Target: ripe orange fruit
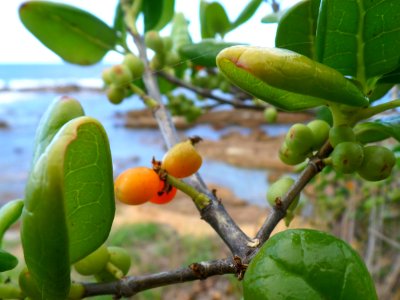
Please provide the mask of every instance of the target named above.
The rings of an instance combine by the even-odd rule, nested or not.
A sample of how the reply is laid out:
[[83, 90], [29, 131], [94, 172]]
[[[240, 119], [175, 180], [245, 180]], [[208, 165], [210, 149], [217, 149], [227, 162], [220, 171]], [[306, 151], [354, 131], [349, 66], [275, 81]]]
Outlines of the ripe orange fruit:
[[159, 187], [159, 189], [155, 196], [152, 197], [149, 201], [156, 204], [164, 204], [168, 203], [173, 200], [177, 192], [176, 188], [170, 185], [166, 186], [166, 182], [162, 180], [160, 180]]
[[186, 140], [175, 145], [166, 153], [162, 161], [162, 167], [171, 175], [178, 178], [182, 178], [187, 177], [193, 174], [198, 171], [201, 166], [202, 162], [202, 158], [197, 151], [193, 145], [192, 140]]
[[116, 198], [120, 201], [130, 205], [139, 205], [149, 201], [152, 197], [156, 195], [159, 189], [159, 184], [160, 180], [158, 175], [153, 169], [145, 167], [134, 167], [126, 170], [118, 176], [115, 182], [115, 192]]

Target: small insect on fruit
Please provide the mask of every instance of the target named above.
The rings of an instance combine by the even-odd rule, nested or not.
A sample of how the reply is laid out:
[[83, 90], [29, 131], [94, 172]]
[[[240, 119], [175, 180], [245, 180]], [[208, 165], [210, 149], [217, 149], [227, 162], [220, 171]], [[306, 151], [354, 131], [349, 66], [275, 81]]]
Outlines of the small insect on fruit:
[[171, 175], [178, 178], [182, 178], [190, 176], [198, 171], [202, 164], [202, 158], [195, 148], [194, 145], [202, 139], [198, 137], [195, 137], [188, 140], [179, 143], [173, 146], [165, 155], [162, 161], [162, 168], [164, 169]]
[[117, 199], [122, 202], [126, 204], [135, 205], [139, 205], [144, 203], [148, 201], [157, 194], [159, 188], [159, 184], [160, 180], [158, 175], [153, 169], [145, 167], [137, 167], [135, 168], [127, 169], [116, 178], [115, 183], [115, 194]]

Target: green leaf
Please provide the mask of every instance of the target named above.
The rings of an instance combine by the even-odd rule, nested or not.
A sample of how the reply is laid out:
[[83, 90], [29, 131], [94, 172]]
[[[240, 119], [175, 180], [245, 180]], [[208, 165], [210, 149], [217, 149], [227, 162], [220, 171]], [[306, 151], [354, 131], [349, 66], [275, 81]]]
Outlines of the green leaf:
[[232, 24], [230, 28], [231, 31], [249, 20], [254, 14], [255, 13], [262, 2], [262, 0], [251, 0], [245, 7], [243, 10]]
[[89, 65], [94, 64], [101, 60], [108, 51], [114, 48], [116, 41], [116, 33], [102, 21], [93, 15], [87, 12], [69, 5], [51, 2], [39, 1], [29, 1], [21, 5], [19, 11], [20, 18], [25, 27], [47, 47], [66, 61], [74, 64], [85, 65]]
[[174, 15], [175, 0], [147, 0], [142, 2], [142, 7], [141, 7], [144, 17], [144, 28], [145, 32], [153, 30], [158, 31], [165, 27], [172, 19]]
[[163, 2], [163, 6], [162, 13], [160, 17], [158, 22], [153, 29], [154, 30], [160, 30], [163, 28], [173, 19], [175, 11], [175, 0], [164, 0]]
[[30, 174], [26, 188], [25, 203], [22, 217], [21, 232], [21, 237], [26, 264], [44, 299], [65, 299], [68, 293], [70, 284], [70, 264], [86, 256], [102, 245], [108, 236], [114, 216], [115, 208], [114, 198], [111, 156], [106, 134], [100, 123], [91, 117], [78, 117], [66, 123], [58, 132], [37, 160]]
[[283, 10], [279, 10], [278, 12], [275, 12], [265, 15], [261, 20], [262, 23], [270, 24], [274, 23], [278, 23], [281, 19], [283, 15], [287, 12], [287, 9]]
[[276, 47], [288, 49], [306, 56], [312, 59], [316, 58], [315, 42], [319, 5], [321, 0], [306, 0], [298, 3], [285, 12], [280, 19], [279, 22], [275, 41]]
[[2, 249], [0, 249], [0, 272], [4, 272], [12, 269], [16, 267], [18, 263], [18, 259], [13, 255], [7, 252]]
[[400, 142], [400, 117], [396, 115], [396, 116], [385, 117], [380, 119], [378, 119], [372, 122], [368, 122], [360, 123], [355, 126], [354, 131], [356, 135], [358, 140], [363, 143], [368, 143], [380, 141], [392, 137], [396, 139], [396, 140]]
[[400, 10], [400, 1], [396, 0], [383, 0], [378, 2], [370, 0], [344, 0], [332, 1], [322, 0], [317, 32], [318, 46], [318, 60], [339, 71], [344, 75], [356, 77], [360, 82], [365, 83], [367, 79], [377, 77], [392, 71], [400, 66], [400, 20], [398, 13]]
[[379, 83], [387, 83], [396, 84], [400, 83], [400, 67], [399, 67], [393, 71], [389, 73], [385, 74], [380, 78]]
[[9, 228], [12, 225], [18, 220], [22, 212], [24, 200], [18, 199], [16, 200], [10, 201], [3, 205], [0, 209], [0, 246], [1, 246], [4, 234]]
[[219, 41], [212, 39], [206, 39], [199, 43], [193, 44], [188, 44], [180, 48], [179, 53], [183, 58], [191, 60], [194, 64], [203, 66], [212, 67], [216, 67], [216, 58], [219, 52], [224, 49], [231, 46], [238, 45], [238, 43], [231, 43]]
[[284, 299], [300, 300], [345, 299], [354, 299], [373, 300], [378, 299], [372, 278], [361, 258], [349, 245], [335, 237], [319, 231], [307, 229], [296, 229], [283, 231], [272, 236], [263, 246], [251, 262], [245, 274], [243, 284], [244, 299], [249, 300]]
[[113, 29], [117, 34], [118, 39], [118, 43], [123, 45], [126, 43], [127, 33], [127, 29], [125, 25], [124, 14], [120, 1], [118, 1], [115, 11], [114, 19], [113, 24]]
[[37, 128], [35, 137], [34, 150], [34, 154], [32, 162], [32, 165], [34, 165], [38, 159], [43, 153], [54, 137], [63, 125], [69, 121], [77, 117], [83, 116], [84, 112], [82, 107], [80, 103], [75, 99], [67, 96], [62, 96], [64, 97], [59, 98], [52, 102], [41, 119]]
[[220, 70], [235, 84], [249, 93], [284, 110], [295, 111], [323, 105], [328, 101], [341, 103], [353, 106], [368, 106], [367, 100], [357, 87], [335, 70], [314, 61], [304, 56], [288, 50], [275, 48], [265, 48], [246, 46], [236, 46], [222, 50], [217, 57], [217, 64]]
[[[224, 8], [219, 2], [215, 2], [205, 4], [204, 8], [204, 15], [201, 19], [202, 37], [203, 39], [208, 38], [214, 38], [217, 33], [223, 37], [230, 29], [231, 24]], [[203, 36], [203, 30], [205, 34]], [[204, 31], [203, 29], [204, 26]]]

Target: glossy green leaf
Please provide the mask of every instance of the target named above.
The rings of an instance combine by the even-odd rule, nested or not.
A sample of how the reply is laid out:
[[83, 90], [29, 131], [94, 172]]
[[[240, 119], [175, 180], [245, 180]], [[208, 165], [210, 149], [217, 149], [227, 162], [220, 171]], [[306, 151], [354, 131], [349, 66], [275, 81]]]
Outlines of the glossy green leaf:
[[127, 29], [125, 24], [124, 13], [120, 2], [119, 0], [116, 6], [114, 18], [113, 23], [113, 29], [116, 33], [117, 35], [118, 43], [123, 45], [126, 43], [127, 33]]
[[334, 1], [322, 0], [317, 32], [318, 54], [318, 60], [339, 71], [344, 75], [353, 76], [363, 82], [367, 79], [382, 75], [386, 73], [390, 72], [399, 67], [400, 61], [400, 19], [398, 13], [400, 10], [400, 1], [396, 0], [383, 0], [378, 2], [371, 0], [340, 0]]
[[312, 59], [316, 58], [315, 42], [319, 5], [321, 0], [306, 0], [298, 3], [285, 12], [279, 20], [275, 41], [276, 47], [288, 49], [308, 57]]
[[61, 97], [52, 102], [41, 119], [39, 123], [36, 131], [34, 147], [34, 154], [32, 162], [32, 165], [34, 165], [39, 157], [40, 157], [52, 140], [62, 126], [69, 121], [73, 119], [84, 115], [84, 111], [80, 103], [76, 99], [66, 96]]
[[163, 6], [162, 13], [157, 23], [153, 29], [154, 30], [160, 30], [162, 29], [173, 19], [175, 11], [175, 0], [163, 0]]
[[8, 252], [7, 252], [2, 249], [0, 249], [0, 272], [11, 270], [16, 267], [18, 263], [18, 259], [13, 255]]
[[21, 215], [24, 203], [25, 202], [21, 199], [17, 199], [17, 200], [10, 201], [3, 205], [0, 209], [0, 246], [1, 246], [4, 234], [9, 228], [12, 225], [18, 220]]
[[30, 1], [22, 4], [19, 10], [20, 19], [26, 28], [47, 47], [58, 55], [63, 59], [68, 62], [81, 65], [90, 65], [99, 62], [108, 51], [114, 48], [116, 41], [116, 34], [108, 25], [93, 15], [83, 10], [67, 5], [58, 3], [42, 1]]
[[174, 15], [175, 0], [147, 0], [142, 2], [142, 7], [141, 7], [144, 18], [144, 28], [145, 32], [153, 30], [158, 31], [165, 27], [172, 19]]
[[360, 256], [345, 242], [331, 235], [319, 231], [307, 229], [297, 229], [293, 230], [287, 230], [274, 235], [266, 242], [251, 262], [245, 274], [243, 283], [245, 300], [287, 299], [298, 300], [322, 300], [353, 299], [374, 300], [378, 299], [372, 279]]
[[225, 48], [233, 46], [238, 45], [238, 43], [231, 43], [219, 41], [211, 39], [206, 39], [199, 43], [193, 44], [188, 44], [180, 48], [179, 53], [183, 58], [191, 60], [194, 64], [203, 66], [212, 67], [216, 67], [216, 58], [219, 52]]
[[217, 57], [217, 64], [220, 70], [235, 84], [246, 91], [261, 99], [285, 110], [299, 110], [322, 105], [328, 101], [342, 103], [352, 106], [368, 106], [367, 100], [357, 87], [335, 70], [312, 60], [304, 56], [288, 50], [275, 48], [265, 48], [246, 46], [235, 46], [222, 50]]
[[22, 217], [21, 236], [26, 264], [44, 299], [64, 299], [68, 293], [70, 284], [70, 264], [86, 256], [102, 244], [108, 236], [114, 216], [115, 211], [111, 157], [107, 136], [101, 124], [93, 118], [87, 117], [78, 117], [66, 123], [58, 132], [37, 160], [30, 174], [26, 189], [25, 204]]
[[262, 0], [251, 0], [244, 8], [237, 18], [236, 19], [232, 24], [230, 28], [231, 31], [249, 20], [255, 13], [262, 2]]
[[378, 119], [372, 122], [368, 122], [360, 123], [355, 126], [354, 131], [356, 134], [358, 140], [363, 143], [368, 143], [380, 141], [392, 137], [396, 139], [396, 140], [400, 142], [400, 117], [396, 115], [396, 116], [385, 117], [380, 119]]
[[387, 83], [396, 84], [400, 83], [400, 67], [399, 67], [393, 71], [382, 76], [382, 77], [379, 81], [379, 83]]
[[209, 4], [208, 2], [204, 0], [200, 0], [199, 16], [200, 20], [200, 30], [202, 39], [213, 38], [213, 36], [211, 32], [209, 32], [209, 29], [207, 25], [206, 18], [206, 9]]
[[203, 39], [208, 38], [214, 38], [218, 34], [222, 36], [222, 37], [230, 30], [231, 24], [224, 8], [219, 2], [215, 2], [205, 4], [204, 11], [204, 15], [201, 19], [201, 26], [202, 30], [201, 31]]

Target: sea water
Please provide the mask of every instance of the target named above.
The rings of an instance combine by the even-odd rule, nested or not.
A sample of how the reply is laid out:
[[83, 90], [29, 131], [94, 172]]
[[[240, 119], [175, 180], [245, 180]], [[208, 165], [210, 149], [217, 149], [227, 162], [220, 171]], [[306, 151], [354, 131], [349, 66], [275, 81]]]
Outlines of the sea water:
[[[0, 129], [0, 205], [16, 197], [23, 197], [25, 183], [30, 166], [35, 130], [41, 116], [53, 100], [64, 95], [50, 90], [55, 87], [66, 86], [76, 86], [82, 88], [79, 92], [71, 92], [66, 95], [76, 98], [81, 102], [86, 114], [98, 119], [103, 125], [109, 136], [115, 175], [126, 168], [140, 165], [149, 166], [153, 156], [159, 159], [164, 155], [165, 149], [161, 135], [157, 129], [134, 129], [124, 127], [122, 119], [117, 117], [129, 110], [145, 108], [140, 99], [133, 96], [119, 105], [114, 105], [109, 102], [103, 92], [93, 90], [102, 88], [101, 71], [107, 66], [99, 65], [83, 67], [66, 64], [52, 65], [0, 65], [0, 122], [4, 122], [8, 126]], [[261, 206], [266, 206], [265, 195], [267, 187], [267, 170], [262, 170], [243, 168], [238, 168], [223, 162], [206, 159], [200, 173], [206, 182], [220, 185], [232, 190], [236, 196], [242, 199]], [[199, 125], [182, 132], [187, 136], [198, 135], [204, 138], [215, 140], [232, 128], [226, 128], [218, 131], [207, 125]], [[287, 126], [264, 127], [269, 135], [280, 134], [286, 130]], [[234, 128], [245, 133], [249, 129], [243, 128]]]

